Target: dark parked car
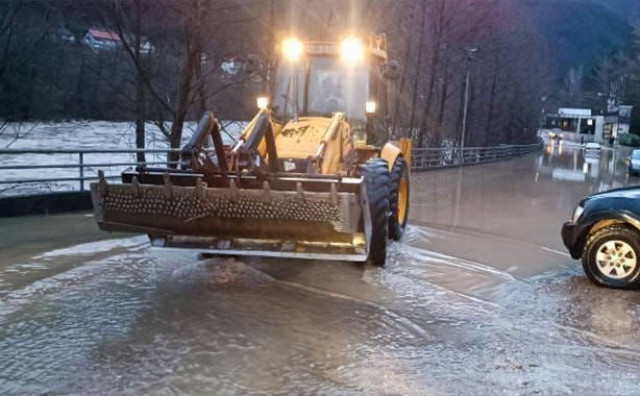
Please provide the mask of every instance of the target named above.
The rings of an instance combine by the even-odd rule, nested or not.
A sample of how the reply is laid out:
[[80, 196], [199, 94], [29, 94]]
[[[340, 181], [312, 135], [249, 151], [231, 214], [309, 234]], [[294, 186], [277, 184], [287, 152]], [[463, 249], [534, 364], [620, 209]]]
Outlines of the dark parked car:
[[571, 220], [565, 223], [562, 229], [562, 238], [572, 257], [576, 259], [582, 258], [582, 265], [588, 277], [595, 283], [602, 286], [621, 288], [633, 288], [640, 287], [640, 264], [638, 260], [640, 253], [640, 186], [616, 189], [591, 195], [581, 201], [574, 211]]

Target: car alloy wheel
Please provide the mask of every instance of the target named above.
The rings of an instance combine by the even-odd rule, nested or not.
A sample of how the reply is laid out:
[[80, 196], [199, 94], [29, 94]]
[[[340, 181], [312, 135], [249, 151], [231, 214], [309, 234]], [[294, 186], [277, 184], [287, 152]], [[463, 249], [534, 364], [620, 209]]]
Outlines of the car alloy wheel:
[[636, 253], [632, 247], [626, 242], [619, 240], [611, 240], [602, 244], [599, 248], [596, 254], [596, 258], [597, 268], [602, 275], [611, 279], [619, 280], [628, 277], [635, 269], [637, 265], [637, 258]]

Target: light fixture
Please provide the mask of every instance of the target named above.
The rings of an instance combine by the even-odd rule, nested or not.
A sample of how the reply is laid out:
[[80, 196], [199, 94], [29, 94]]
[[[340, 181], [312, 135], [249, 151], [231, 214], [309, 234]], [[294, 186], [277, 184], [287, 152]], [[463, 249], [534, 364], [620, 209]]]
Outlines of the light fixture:
[[371, 101], [367, 101], [366, 104], [365, 109], [367, 114], [374, 114], [376, 113], [377, 105], [375, 101], [369, 100]]
[[587, 121], [587, 125], [590, 126], [594, 125], [593, 124], [593, 119], [588, 119]]
[[268, 108], [269, 101], [267, 97], [261, 96], [257, 98], [257, 106], [260, 110], [264, 110]]
[[364, 46], [361, 41], [354, 37], [350, 37], [342, 41], [340, 48], [341, 56], [342, 60], [346, 63], [350, 65], [356, 64], [361, 62], [364, 58], [365, 52]]
[[289, 61], [293, 62], [297, 62], [301, 58], [303, 51], [303, 45], [298, 39], [294, 38], [289, 38], [284, 40], [282, 46], [284, 57]]

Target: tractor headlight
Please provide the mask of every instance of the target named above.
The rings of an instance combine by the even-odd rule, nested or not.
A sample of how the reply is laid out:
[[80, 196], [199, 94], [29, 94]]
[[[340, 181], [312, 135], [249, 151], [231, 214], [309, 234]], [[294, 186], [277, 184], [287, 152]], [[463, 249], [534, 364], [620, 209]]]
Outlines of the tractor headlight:
[[576, 223], [584, 212], [584, 208], [581, 203], [574, 209], [571, 219], [572, 223]]
[[282, 46], [284, 57], [288, 60], [292, 62], [297, 62], [301, 58], [303, 51], [303, 46], [302, 42], [295, 38], [289, 38], [284, 40]]
[[267, 97], [262, 97], [262, 96], [257, 98], [257, 105], [258, 109], [263, 110], [268, 108], [269, 101]]
[[377, 105], [375, 101], [371, 101], [371, 100], [366, 102], [366, 107], [365, 109], [367, 114], [374, 114], [376, 113]]
[[359, 63], [364, 59], [365, 51], [364, 46], [361, 41], [356, 38], [353, 37], [343, 40], [340, 47], [341, 57], [344, 62], [350, 65], [353, 65]]

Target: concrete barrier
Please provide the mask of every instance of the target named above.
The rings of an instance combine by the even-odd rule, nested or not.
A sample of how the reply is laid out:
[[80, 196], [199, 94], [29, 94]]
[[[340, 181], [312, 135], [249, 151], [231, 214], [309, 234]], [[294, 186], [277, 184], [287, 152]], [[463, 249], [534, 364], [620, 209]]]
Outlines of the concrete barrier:
[[15, 196], [4, 197], [0, 198], [0, 217], [10, 217], [30, 215], [60, 213], [76, 211], [92, 210], [92, 205], [89, 191], [74, 191], [72, 192], [62, 192], [43, 194]]

